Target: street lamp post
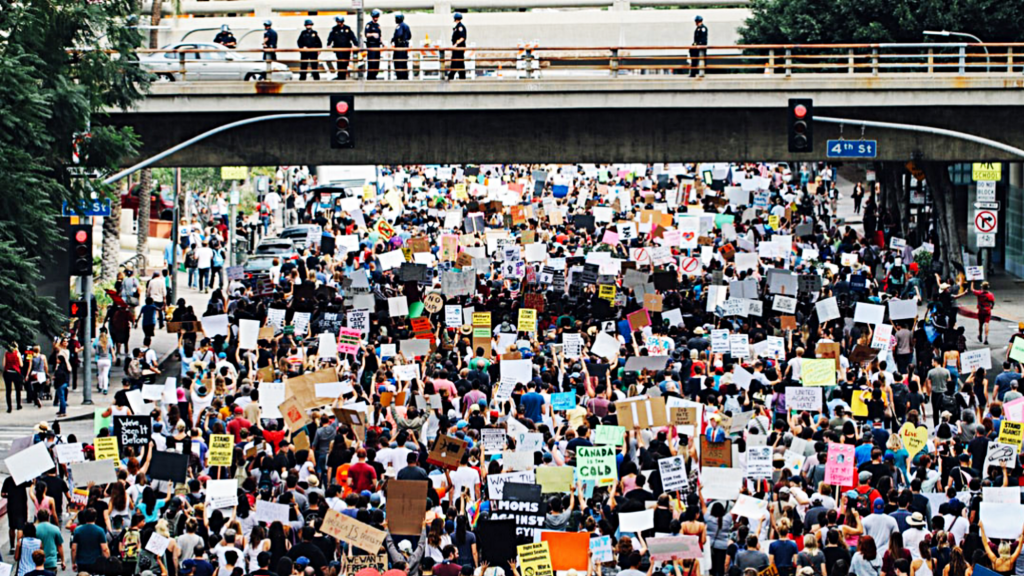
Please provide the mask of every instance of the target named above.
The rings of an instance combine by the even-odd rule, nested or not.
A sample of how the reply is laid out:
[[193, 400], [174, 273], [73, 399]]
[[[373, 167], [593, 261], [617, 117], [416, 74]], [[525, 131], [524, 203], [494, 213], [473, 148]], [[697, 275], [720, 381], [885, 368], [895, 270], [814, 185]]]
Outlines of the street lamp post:
[[[973, 40], [979, 44], [983, 44], [982, 40], [976, 36], [968, 33], [943, 30], [941, 31], [925, 31], [922, 33], [926, 36], [935, 36], [948, 38], [952, 36], [968, 38]], [[986, 73], [990, 72], [990, 58], [988, 50], [986, 46], [982, 45], [982, 47], [986, 55]]]

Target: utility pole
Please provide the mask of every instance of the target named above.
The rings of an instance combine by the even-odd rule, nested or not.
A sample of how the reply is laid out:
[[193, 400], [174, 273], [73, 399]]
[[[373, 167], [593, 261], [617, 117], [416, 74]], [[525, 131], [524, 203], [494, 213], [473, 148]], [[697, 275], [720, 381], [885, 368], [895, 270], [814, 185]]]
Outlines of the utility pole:
[[[92, 273], [81, 277], [82, 282], [83, 298], [85, 308], [84, 331], [82, 346], [83, 372], [83, 405], [92, 405], [91, 393], [92, 379], [92, 316], [93, 282]], [[83, 222], [92, 227], [92, 217], [83, 217]]]
[[171, 294], [170, 301], [176, 304], [178, 291], [178, 247], [180, 244], [180, 217], [179, 208], [182, 191], [181, 190], [181, 167], [175, 169], [175, 185], [174, 203], [172, 221], [173, 225], [171, 239], [172, 244], [170, 268], [171, 280]]
[[233, 180], [229, 196], [229, 227], [228, 256], [227, 261], [229, 266], [235, 266], [235, 244], [237, 240], [236, 231], [237, 208], [239, 203], [239, 193], [237, 180]]

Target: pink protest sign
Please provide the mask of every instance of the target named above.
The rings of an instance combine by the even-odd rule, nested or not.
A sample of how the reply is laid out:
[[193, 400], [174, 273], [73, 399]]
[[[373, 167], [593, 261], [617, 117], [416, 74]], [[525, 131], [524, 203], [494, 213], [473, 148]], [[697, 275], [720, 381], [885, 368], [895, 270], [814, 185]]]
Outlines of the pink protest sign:
[[1007, 419], [1014, 422], [1024, 422], [1024, 398], [1019, 398], [1003, 404], [1003, 411]]
[[855, 447], [851, 445], [834, 443], [829, 443], [828, 448], [825, 475], [825, 483], [835, 486], [851, 486], [855, 484], [854, 476], [855, 464]]
[[339, 329], [338, 344], [338, 352], [342, 354], [357, 354], [361, 341], [362, 331], [345, 327]]
[[675, 536], [673, 537], [660, 537], [647, 539], [648, 548], [651, 554], [651, 559], [655, 561], [667, 561], [675, 559], [699, 559], [703, 557], [699, 541], [697, 536]]
[[602, 242], [603, 243], [611, 245], [617, 245], [619, 242], [619, 235], [615, 232], [610, 230], [606, 230], [603, 235]]

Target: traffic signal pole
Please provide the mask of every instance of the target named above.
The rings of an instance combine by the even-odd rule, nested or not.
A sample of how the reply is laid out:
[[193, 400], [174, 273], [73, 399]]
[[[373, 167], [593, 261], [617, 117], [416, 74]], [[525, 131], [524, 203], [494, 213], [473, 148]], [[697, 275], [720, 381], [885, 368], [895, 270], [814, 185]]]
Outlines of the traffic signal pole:
[[[85, 311], [83, 337], [82, 348], [83, 370], [83, 405], [92, 405], [91, 391], [92, 383], [92, 308], [93, 278], [91, 273], [82, 277], [82, 286]], [[92, 217], [86, 217], [82, 219], [88, 225], [92, 226]]]

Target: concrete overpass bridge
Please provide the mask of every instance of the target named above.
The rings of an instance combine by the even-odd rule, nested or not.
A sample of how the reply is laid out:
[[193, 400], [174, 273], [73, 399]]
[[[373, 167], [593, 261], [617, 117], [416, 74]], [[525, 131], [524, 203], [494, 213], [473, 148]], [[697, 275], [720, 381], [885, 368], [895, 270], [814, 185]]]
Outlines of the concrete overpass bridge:
[[[272, 113], [327, 112], [330, 93], [354, 93], [356, 110], [352, 118], [355, 150], [330, 150], [330, 120], [309, 118], [252, 125], [220, 134], [164, 160], [167, 166], [515, 162], [619, 162], [788, 160], [785, 111], [789, 97], [813, 98], [816, 115], [913, 124], [960, 131], [1024, 148], [1024, 78], [1007, 45], [990, 45], [987, 61], [973, 45], [945, 45], [906, 57], [907, 48], [853, 45], [836, 47], [756, 47], [757, 53], [738, 63], [717, 59], [718, 47], [709, 47], [708, 59], [697, 63], [703, 78], [681, 76], [677, 65], [635, 64], [641, 60], [678, 58], [690, 47], [594, 49], [574, 57], [582, 62], [582, 73], [560, 77], [546, 67], [523, 78], [485, 77], [470, 81], [220, 82], [191, 81], [155, 84], [149, 97], [131, 112], [111, 114], [110, 123], [133, 126], [145, 142], [141, 157], [147, 157], [226, 122]], [[1020, 160], [1009, 153], [959, 139], [868, 127], [864, 138], [878, 140], [878, 160], [903, 161], [917, 153], [929, 160], [960, 161]], [[839, 125], [814, 124], [815, 152], [800, 160], [826, 159], [825, 140], [840, 137]], [[542, 62], [564, 57], [564, 52], [545, 50], [535, 56]], [[859, 126], [844, 126], [846, 139], [860, 138]], [[752, 47], [722, 47], [734, 51]]]

